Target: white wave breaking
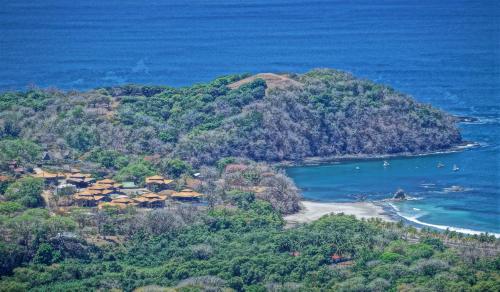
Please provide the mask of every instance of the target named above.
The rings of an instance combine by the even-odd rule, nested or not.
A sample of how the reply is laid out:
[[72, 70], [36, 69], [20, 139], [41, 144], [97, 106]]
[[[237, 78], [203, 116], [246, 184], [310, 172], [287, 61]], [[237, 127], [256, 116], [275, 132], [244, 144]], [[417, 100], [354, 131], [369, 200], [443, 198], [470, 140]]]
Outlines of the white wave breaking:
[[[406, 216], [401, 213], [399, 208], [391, 203], [388, 204], [395, 210], [397, 215], [407, 220], [420, 225], [431, 227], [442, 230], [448, 230], [466, 234], [473, 235], [478, 235], [486, 233], [485, 231], [479, 231], [470, 229], [451, 226], [441, 225], [428, 223], [418, 220], [418, 218], [422, 215], [418, 216]], [[500, 238], [500, 233], [488, 232], [489, 235], [492, 235], [496, 237], [496, 238]]]

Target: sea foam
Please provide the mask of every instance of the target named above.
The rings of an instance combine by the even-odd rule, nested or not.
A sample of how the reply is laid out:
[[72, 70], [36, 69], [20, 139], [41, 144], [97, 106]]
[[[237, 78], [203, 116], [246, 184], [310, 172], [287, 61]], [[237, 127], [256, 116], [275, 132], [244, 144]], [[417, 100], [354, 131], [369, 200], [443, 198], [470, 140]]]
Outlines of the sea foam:
[[[397, 215], [407, 220], [417, 224], [420, 225], [431, 227], [442, 230], [447, 230], [473, 235], [479, 235], [487, 232], [463, 228], [451, 226], [441, 225], [428, 223], [421, 221], [418, 218], [422, 215], [418, 216], [407, 216], [403, 215], [398, 207], [391, 203], [388, 204], [395, 210]], [[488, 232], [489, 235], [493, 235], [497, 238], [500, 238], [500, 233], [498, 233]]]

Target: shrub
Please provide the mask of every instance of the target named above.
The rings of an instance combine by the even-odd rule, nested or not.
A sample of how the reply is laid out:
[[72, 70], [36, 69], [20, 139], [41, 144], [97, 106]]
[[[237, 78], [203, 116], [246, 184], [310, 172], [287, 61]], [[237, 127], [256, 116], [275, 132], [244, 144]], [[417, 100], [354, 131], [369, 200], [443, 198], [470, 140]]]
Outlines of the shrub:
[[190, 164], [182, 160], [178, 159], [171, 159], [163, 162], [161, 167], [163, 172], [174, 178], [178, 178], [183, 174], [191, 174], [192, 170], [192, 168]]
[[61, 260], [61, 253], [58, 251], [54, 250], [54, 249], [51, 245], [46, 243], [42, 243], [39, 247], [36, 253], [33, 261], [36, 263], [42, 264], [49, 265], [60, 260]]
[[0, 214], [3, 214], [7, 215], [15, 213], [24, 209], [22, 205], [16, 202], [0, 202]]
[[391, 252], [385, 252], [380, 256], [380, 260], [384, 261], [385, 262], [395, 262], [400, 260], [404, 258], [399, 254]]
[[42, 148], [38, 145], [28, 140], [18, 139], [8, 139], [0, 141], [0, 162], [6, 162], [11, 160], [15, 160], [21, 163], [34, 163], [40, 156]]
[[151, 163], [143, 160], [138, 161], [130, 163], [130, 164], [123, 168], [119, 170], [119, 171], [115, 177], [118, 181], [124, 181], [131, 180], [138, 184], [144, 184], [146, 177], [151, 176], [155, 174], [154, 168]]
[[448, 264], [445, 262], [441, 260], [435, 259], [422, 259], [418, 261], [417, 261], [415, 265], [413, 266], [413, 270], [418, 274], [428, 276], [432, 276], [440, 272], [448, 269]]
[[9, 186], [5, 192], [5, 197], [11, 201], [15, 201], [24, 206], [30, 208], [39, 207], [44, 205], [44, 201], [41, 195], [44, 185], [42, 180], [38, 178], [25, 177], [16, 181]]

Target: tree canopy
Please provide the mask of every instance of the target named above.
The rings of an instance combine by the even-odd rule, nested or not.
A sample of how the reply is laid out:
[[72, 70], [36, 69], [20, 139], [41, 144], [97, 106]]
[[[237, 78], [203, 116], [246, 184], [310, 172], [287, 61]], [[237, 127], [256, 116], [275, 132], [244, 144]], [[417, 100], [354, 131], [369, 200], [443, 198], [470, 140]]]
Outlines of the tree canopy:
[[10, 201], [14, 201], [26, 207], [30, 207], [31, 208], [36, 207], [43, 206], [44, 202], [41, 195], [43, 190], [44, 185], [42, 179], [29, 177], [25, 177], [20, 179], [9, 185], [5, 192], [5, 198]]
[[428, 105], [421, 104], [389, 87], [356, 78], [348, 73], [327, 69], [318, 69], [304, 74], [281, 74], [281, 78], [289, 80], [289, 87], [268, 86], [268, 81], [257, 78], [241, 83], [236, 83], [249, 75], [224, 76], [208, 83], [179, 88], [132, 85], [97, 89], [86, 92], [32, 91], [0, 94], [1, 119], [5, 120], [3, 131], [7, 137], [16, 137], [17, 140], [3, 141], [0, 146], [8, 150], [2, 159], [21, 157], [26, 160], [33, 160], [38, 153], [37, 148], [25, 141], [35, 141], [55, 151], [70, 151], [72, 158], [80, 158], [81, 154], [90, 153], [89, 159], [108, 167], [123, 167], [125, 162], [121, 154], [138, 156], [156, 154], [168, 160], [180, 159], [194, 166], [214, 163], [223, 157], [243, 157], [258, 161], [301, 160], [308, 157], [418, 153], [447, 149], [462, 142], [453, 117]]

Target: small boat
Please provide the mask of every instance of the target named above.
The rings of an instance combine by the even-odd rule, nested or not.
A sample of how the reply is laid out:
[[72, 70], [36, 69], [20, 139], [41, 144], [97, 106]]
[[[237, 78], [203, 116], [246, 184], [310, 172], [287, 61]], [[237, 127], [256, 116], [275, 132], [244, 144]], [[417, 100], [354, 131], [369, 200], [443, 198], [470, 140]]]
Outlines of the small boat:
[[438, 161], [437, 168], [441, 168], [445, 166], [443, 163], [439, 162]]
[[456, 172], [460, 170], [460, 168], [455, 164], [454, 163], [453, 170], [455, 172]]
[[384, 161], [383, 164], [384, 167], [387, 167], [391, 164], [387, 161]]
[[356, 166], [355, 169], [358, 170], [361, 168], [358, 166]]

